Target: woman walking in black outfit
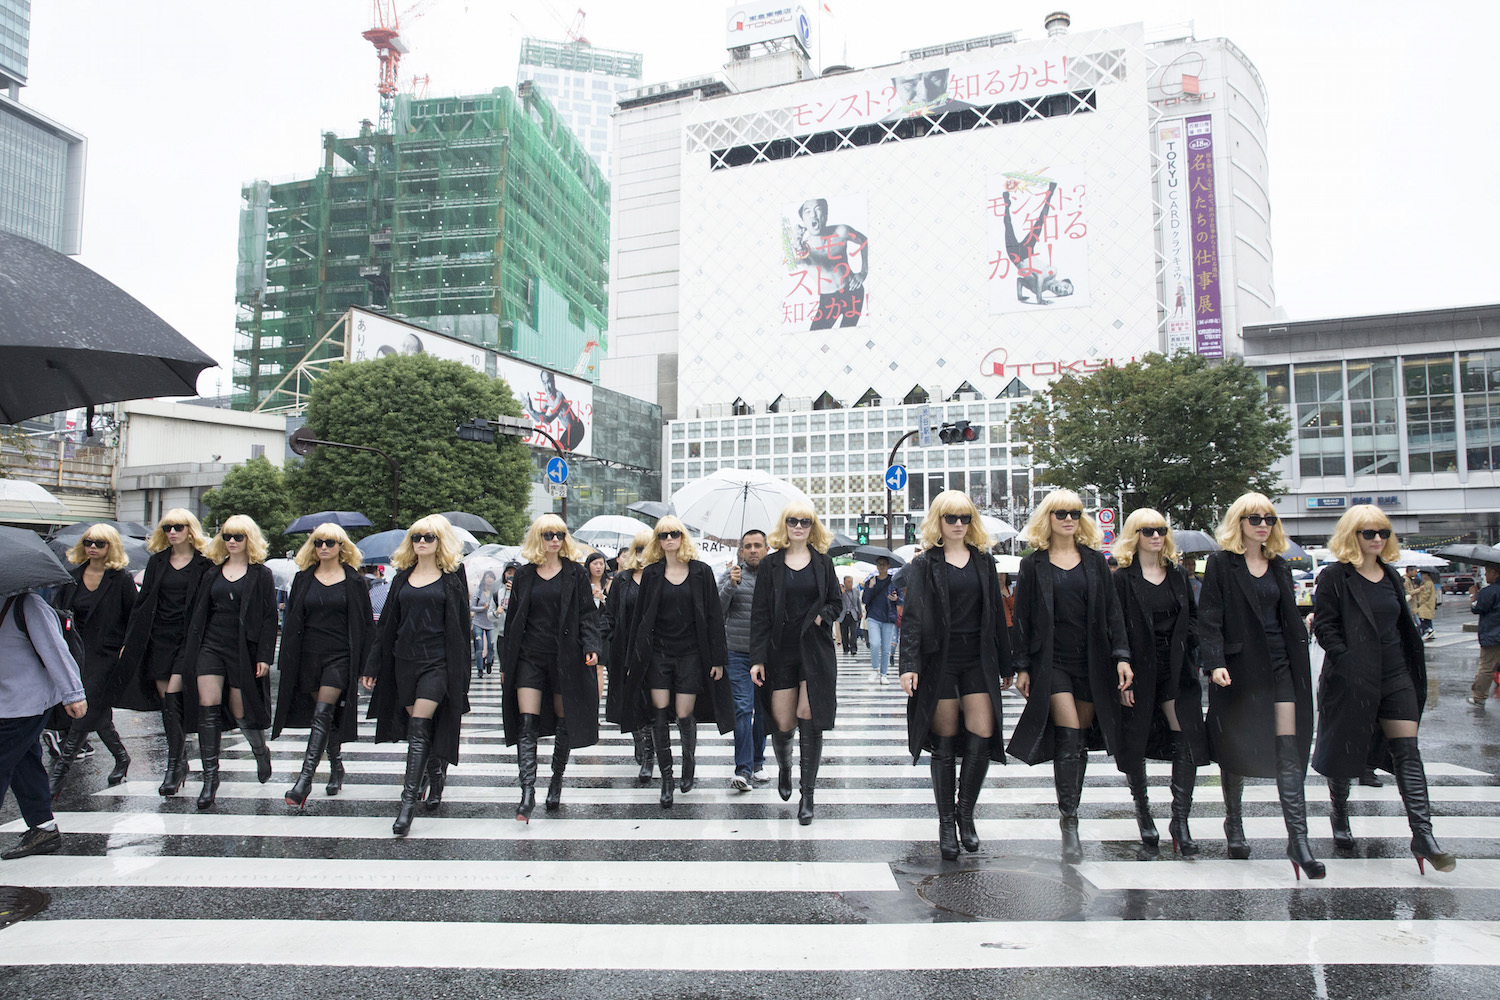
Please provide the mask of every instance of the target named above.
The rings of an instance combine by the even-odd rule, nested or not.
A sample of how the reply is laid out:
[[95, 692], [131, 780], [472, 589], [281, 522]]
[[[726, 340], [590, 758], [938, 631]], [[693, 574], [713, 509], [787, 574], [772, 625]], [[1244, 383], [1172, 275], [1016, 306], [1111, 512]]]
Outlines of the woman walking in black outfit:
[[159, 703], [167, 746], [166, 773], [158, 791], [161, 796], [174, 796], [188, 776], [188, 763], [185, 751], [185, 731], [197, 729], [197, 717], [185, 718], [182, 672], [178, 660], [185, 642], [190, 608], [204, 574], [214, 565], [202, 552], [208, 543], [197, 517], [180, 507], [164, 513], [145, 547], [153, 553], [145, 568], [142, 585], [131, 615], [121, 656], [121, 672], [138, 677], [138, 684], [125, 683], [119, 701], [120, 707], [152, 710], [152, 694]]
[[196, 805], [201, 810], [213, 807], [220, 782], [219, 759], [224, 722], [223, 705], [227, 688], [229, 715], [250, 744], [257, 763], [257, 779], [263, 784], [271, 778], [272, 764], [263, 731], [271, 722], [268, 674], [277, 639], [278, 621], [273, 573], [263, 565], [268, 547], [255, 521], [244, 514], [228, 517], [204, 554], [216, 565], [205, 573], [194, 600], [181, 662], [185, 689], [195, 691], [199, 715], [198, 730], [203, 783]]
[[714, 573], [700, 558], [681, 521], [670, 515], [659, 520], [646, 549], [632, 637], [622, 716], [626, 727], [633, 728], [642, 720], [641, 703], [630, 691], [646, 690], [652, 712], [652, 737], [661, 779], [660, 807], [672, 808], [674, 769], [670, 722], [675, 717], [682, 745], [681, 792], [688, 793], [694, 788], [698, 718], [716, 722], [721, 734], [732, 731], [734, 719], [732, 697], [727, 676], [727, 638]]
[[448, 519], [440, 515], [430, 515], [415, 522], [392, 556], [392, 564], [399, 570], [389, 590], [362, 673], [361, 686], [373, 691], [367, 716], [376, 720], [376, 742], [408, 742], [402, 793], [392, 831], [396, 837], [408, 835], [425, 779], [427, 789], [425, 807], [432, 812], [441, 802], [448, 764], [458, 762], [461, 719], [470, 710], [467, 696], [472, 654], [469, 591], [461, 563], [461, 546]]
[[1306, 628], [1296, 604], [1290, 568], [1281, 555], [1289, 546], [1269, 498], [1251, 492], [1238, 498], [1226, 513], [1215, 537], [1224, 550], [1208, 555], [1198, 610], [1199, 637], [1204, 669], [1211, 677], [1206, 725], [1211, 754], [1220, 766], [1226, 816], [1224, 827], [1229, 858], [1247, 859], [1251, 852], [1244, 835], [1241, 805], [1244, 775], [1274, 778], [1288, 835], [1286, 854], [1299, 878], [1304, 870], [1312, 880], [1325, 877], [1325, 866], [1313, 857], [1308, 844], [1304, 785], [1313, 726], [1313, 706]]
[[800, 796], [797, 818], [802, 826], [814, 821], [814, 797], [825, 731], [834, 728], [837, 708], [837, 657], [831, 629], [842, 613], [843, 602], [833, 560], [825, 553], [833, 537], [810, 504], [796, 500], [786, 506], [767, 540], [774, 551], [760, 561], [752, 606], [751, 677], [774, 725], [772, 740], [778, 767], [778, 793], [785, 802], [791, 795], [791, 738], [794, 727], [798, 731], [800, 759]]
[[[973, 813], [991, 761], [1005, 764], [1001, 691], [1011, 685], [1012, 659], [1000, 582], [988, 550], [991, 544], [972, 501], [963, 491], [948, 490], [933, 498], [920, 529], [924, 549], [901, 573], [906, 594], [901, 633], [901, 685], [909, 698], [907, 714], [909, 748], [915, 762], [925, 748], [930, 751], [930, 769], [939, 822], [939, 849], [944, 860], [957, 860], [960, 845], [971, 854], [980, 847]], [[961, 776], [956, 773], [955, 756], [963, 757]]]
[[309, 726], [307, 745], [299, 777], [285, 795], [285, 803], [304, 809], [319, 762], [326, 748], [331, 768], [325, 792], [332, 797], [340, 792], [345, 774], [341, 750], [343, 743], [357, 740], [358, 693], [355, 685], [356, 669], [362, 669], [373, 641], [374, 623], [368, 588], [359, 572], [362, 555], [341, 527], [331, 522], [317, 525], [294, 558], [300, 571], [294, 579], [287, 599], [279, 659], [280, 682], [272, 738], [277, 738], [285, 726]]
[[1130, 641], [1133, 687], [1123, 693], [1118, 728], [1105, 734], [1119, 770], [1127, 776], [1143, 845], [1154, 853], [1159, 839], [1150, 811], [1145, 769], [1146, 758], [1171, 761], [1171, 818], [1169, 830], [1174, 849], [1184, 857], [1196, 857], [1200, 851], [1190, 835], [1189, 822], [1197, 767], [1209, 761], [1201, 707], [1202, 694], [1194, 661], [1196, 642], [1196, 607], [1187, 578], [1177, 564], [1178, 555], [1170, 527], [1160, 512], [1145, 507], [1129, 514], [1114, 549], [1119, 568], [1112, 576]]
[[1120, 694], [1132, 688], [1130, 650], [1120, 605], [1104, 555], [1096, 549], [1103, 537], [1095, 521], [1084, 513], [1080, 496], [1066, 489], [1051, 492], [1034, 511], [1021, 535], [1037, 549], [1021, 561], [1014, 614], [1019, 644], [1015, 647], [1016, 688], [1028, 700], [1009, 744], [1009, 752], [1030, 765], [1052, 759], [1060, 822], [1063, 861], [1077, 863], [1084, 857], [1078, 831], [1078, 814], [1089, 749], [1103, 747], [1103, 739], [1093, 725], [1097, 714], [1103, 728], [1118, 726]]
[[622, 703], [627, 694], [639, 703], [630, 717], [640, 723], [633, 729], [634, 755], [638, 767], [637, 784], [646, 785], [652, 780], [654, 766], [654, 744], [644, 688], [627, 686], [625, 677], [644, 562], [644, 554], [653, 535], [651, 529], [644, 529], [635, 536], [631, 546], [620, 551], [617, 558], [617, 570], [608, 592], [601, 622], [601, 629], [608, 647], [605, 721], [624, 727]]
[[595, 669], [601, 647], [599, 621], [586, 570], [576, 560], [578, 553], [560, 516], [544, 514], [530, 525], [521, 548], [524, 563], [516, 573], [507, 612], [501, 670], [503, 716], [506, 745], [516, 745], [521, 793], [515, 820], [528, 823], [534, 809], [538, 738], [553, 734], [552, 774], [545, 802], [547, 811], [560, 809], [564, 775], [572, 750], [598, 743], [598, 693]]
[[71, 719], [50, 776], [52, 798], [59, 798], [66, 776], [90, 730], [97, 733], [116, 763], [107, 780], [110, 787], [121, 783], [127, 775], [130, 758], [113, 723], [112, 707], [120, 688], [120, 653], [138, 590], [125, 567], [128, 563], [119, 533], [107, 524], [92, 524], [68, 552], [68, 558], [77, 568], [72, 571], [73, 582], [60, 589], [55, 601], [57, 607], [71, 611], [85, 647], [85, 661], [80, 665], [89, 710], [79, 718]]
[[1421, 870], [1428, 861], [1440, 872], [1453, 871], [1457, 858], [1441, 849], [1433, 836], [1427, 781], [1418, 745], [1418, 727], [1428, 691], [1423, 636], [1406, 607], [1403, 583], [1389, 562], [1399, 557], [1399, 544], [1386, 514], [1373, 505], [1356, 505], [1341, 517], [1327, 547], [1339, 561], [1320, 572], [1315, 599], [1313, 630], [1327, 657], [1319, 680], [1317, 740], [1312, 767], [1328, 779], [1334, 843], [1343, 850], [1354, 846], [1348, 813], [1350, 781], [1361, 776], [1371, 761], [1394, 774], [1412, 834], [1410, 848]]

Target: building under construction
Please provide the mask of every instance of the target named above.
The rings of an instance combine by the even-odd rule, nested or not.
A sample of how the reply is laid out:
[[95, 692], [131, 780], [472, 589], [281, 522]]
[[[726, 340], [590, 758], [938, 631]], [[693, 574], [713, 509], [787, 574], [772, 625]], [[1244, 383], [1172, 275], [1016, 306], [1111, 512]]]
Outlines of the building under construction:
[[369, 123], [353, 137], [324, 136], [322, 168], [311, 178], [281, 183], [254, 181], [243, 187], [236, 294], [237, 313], [233, 384], [236, 409], [294, 408], [295, 400], [273, 398], [292, 368], [343, 356], [343, 345], [323, 338], [350, 306], [372, 308], [478, 345], [596, 382], [605, 342], [610, 191], [597, 165], [539, 89], [524, 83], [475, 96], [427, 98], [397, 97], [391, 133], [378, 131]]

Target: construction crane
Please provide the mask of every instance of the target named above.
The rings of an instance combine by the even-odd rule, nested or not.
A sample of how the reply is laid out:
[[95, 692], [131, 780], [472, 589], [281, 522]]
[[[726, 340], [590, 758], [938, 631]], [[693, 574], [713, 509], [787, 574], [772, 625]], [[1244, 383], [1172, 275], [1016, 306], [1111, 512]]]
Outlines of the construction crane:
[[[396, 0], [372, 0], [372, 27], [362, 32], [362, 37], [373, 44], [376, 49], [380, 68], [377, 89], [380, 99], [379, 131], [388, 132], [392, 129], [395, 98], [399, 91], [399, 69], [401, 56], [410, 51], [400, 37], [400, 20], [403, 15], [410, 21], [420, 17], [435, 0], [420, 0], [398, 14]], [[424, 91], [427, 77], [422, 77]]]

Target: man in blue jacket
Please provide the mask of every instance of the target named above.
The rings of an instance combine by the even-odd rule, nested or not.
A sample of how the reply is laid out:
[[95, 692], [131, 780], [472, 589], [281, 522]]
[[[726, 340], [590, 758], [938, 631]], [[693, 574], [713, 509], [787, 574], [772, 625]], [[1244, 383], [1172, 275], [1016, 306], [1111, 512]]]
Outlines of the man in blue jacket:
[[1478, 639], [1480, 647], [1480, 665], [1471, 686], [1471, 693], [1466, 699], [1469, 704], [1482, 707], [1487, 702], [1496, 669], [1500, 667], [1500, 569], [1492, 565], [1485, 565], [1484, 570], [1486, 585], [1482, 590], [1476, 585], [1470, 588], [1472, 613], [1479, 615]]

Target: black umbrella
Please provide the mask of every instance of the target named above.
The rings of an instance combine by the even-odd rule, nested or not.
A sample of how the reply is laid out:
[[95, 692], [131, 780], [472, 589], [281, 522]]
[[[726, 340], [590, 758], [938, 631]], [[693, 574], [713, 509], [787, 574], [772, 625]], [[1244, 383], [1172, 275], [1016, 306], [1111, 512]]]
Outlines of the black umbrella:
[[[129, 562], [126, 569], [133, 574], [144, 569], [151, 554], [147, 549], [144, 540], [127, 536], [122, 536], [122, 545]], [[46, 543], [50, 550], [57, 555], [58, 559], [66, 564], [69, 550], [77, 543], [78, 535], [65, 537], [56, 536]]]
[[355, 528], [372, 526], [370, 520], [358, 511], [324, 511], [312, 514], [300, 516], [288, 525], [284, 532], [286, 534], [310, 532], [323, 523], [333, 523], [345, 528]]
[[1500, 566], [1500, 548], [1481, 544], [1454, 544], [1432, 550], [1431, 554], [1454, 561], [1482, 565], [1491, 565]]
[[153, 529], [149, 528], [138, 522], [130, 521], [81, 521], [66, 526], [60, 529], [54, 534], [53, 538], [75, 538], [81, 536], [91, 527], [97, 524], [107, 525], [111, 527], [124, 538], [146, 539], [151, 535]]
[[0, 527], [0, 596], [7, 596], [35, 588], [70, 583], [73, 577], [37, 534], [27, 530], [10, 527]]
[[460, 511], [450, 511], [442, 514], [454, 527], [463, 528], [475, 534], [497, 534], [497, 529], [482, 516]]
[[406, 529], [391, 529], [366, 536], [358, 541], [357, 545], [361, 552], [363, 562], [368, 565], [380, 565], [389, 564], [393, 553], [399, 547], [406, 535]]
[[655, 520], [671, 515], [675, 515], [675, 509], [670, 502], [651, 500], [642, 500], [627, 506], [627, 510], [644, 515]]
[[1218, 551], [1222, 548], [1210, 533], [1197, 530], [1174, 531], [1172, 537], [1178, 551], [1184, 555], [1198, 555]]
[[874, 563], [878, 557], [888, 559], [893, 567], [905, 566], [906, 560], [888, 549], [881, 546], [869, 545], [840, 545], [836, 544], [829, 547], [828, 554], [832, 556], [851, 555], [856, 561]]
[[76, 261], [25, 238], [0, 231], [0, 383], [0, 423], [14, 423], [37, 415], [99, 403], [156, 396], [195, 395], [198, 374], [217, 363], [129, 294]]

